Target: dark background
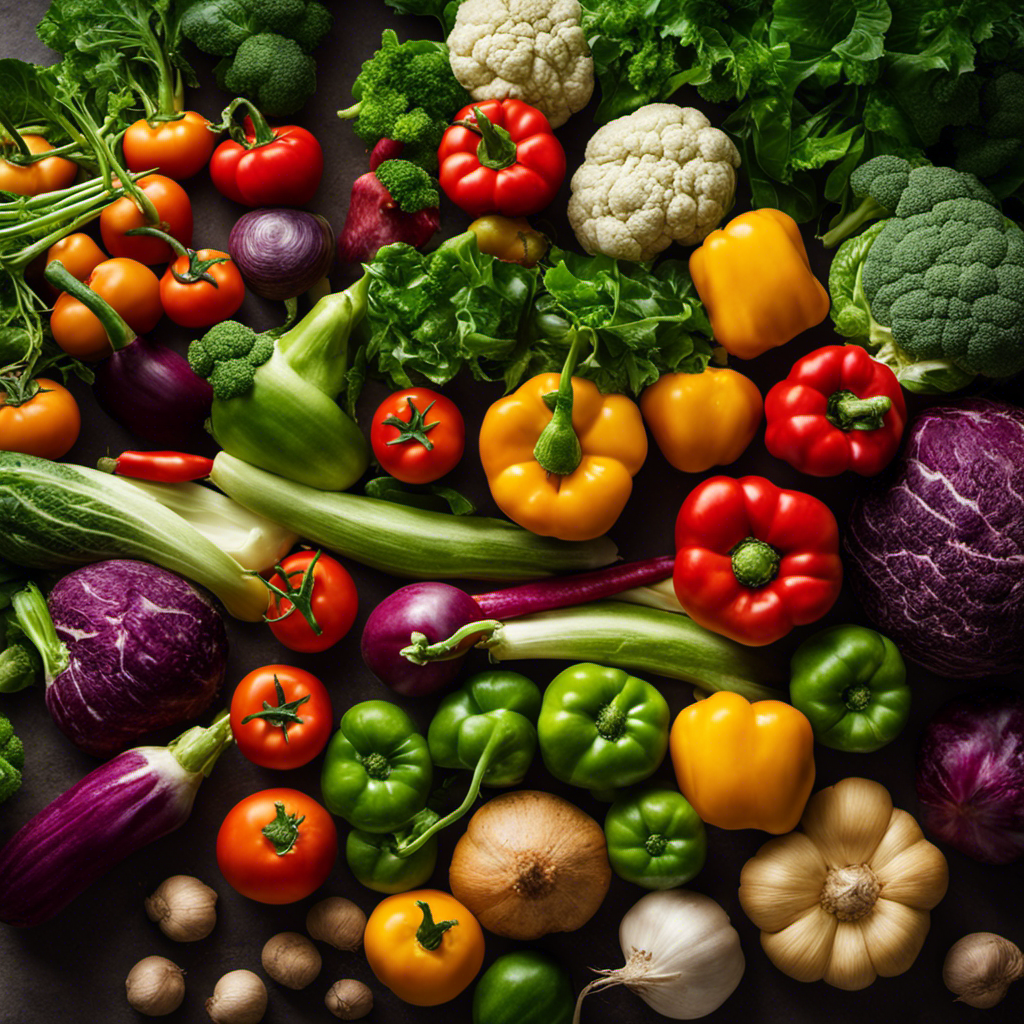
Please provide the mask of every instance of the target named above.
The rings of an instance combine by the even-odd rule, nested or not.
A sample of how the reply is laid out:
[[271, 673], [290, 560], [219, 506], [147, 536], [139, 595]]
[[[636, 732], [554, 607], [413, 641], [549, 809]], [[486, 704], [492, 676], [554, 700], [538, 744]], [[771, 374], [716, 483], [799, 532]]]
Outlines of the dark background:
[[[263, 906], [240, 896], [225, 883], [215, 863], [214, 840], [223, 817], [238, 800], [267, 786], [295, 786], [319, 798], [319, 762], [288, 774], [260, 769], [229, 748], [200, 792], [187, 826], [129, 858], [49, 923], [26, 931], [0, 926], [0, 1024], [53, 1024], [58, 1021], [113, 1024], [141, 1020], [125, 1001], [123, 980], [136, 961], [149, 954], [165, 955], [187, 971], [186, 1001], [168, 1022], [204, 1022], [203, 1004], [220, 975], [237, 968], [260, 969], [260, 951], [267, 938], [282, 930], [302, 931], [306, 909], [323, 895], [344, 894], [369, 912], [381, 897], [355, 883], [341, 857], [326, 885], [307, 901], [284, 907]], [[969, 931], [990, 930], [1024, 944], [1024, 894], [1019, 867], [987, 867], [944, 847], [950, 869], [950, 892], [933, 914], [931, 934], [911, 971], [854, 993], [792, 981], [770, 965], [736, 897], [740, 868], [768, 838], [763, 832], [709, 830], [708, 864], [690, 885], [721, 903], [739, 931], [748, 965], [739, 988], [708, 1022], [923, 1022], [1020, 1020], [1023, 991], [1012, 991], [1003, 1005], [986, 1013], [955, 1004], [941, 982], [941, 963], [950, 944]], [[317, 95], [294, 121], [314, 131], [325, 149], [325, 175], [312, 207], [341, 231], [352, 181], [369, 168], [362, 143], [334, 111], [351, 103], [349, 89], [361, 63], [377, 48], [381, 29], [394, 26], [402, 39], [440, 35], [435, 21], [398, 16], [380, 0], [334, 2], [335, 28], [316, 54], [319, 80]], [[262, 664], [285, 660], [311, 670], [328, 685], [337, 718], [355, 701], [395, 698], [363, 665], [357, 645], [367, 614], [399, 581], [349, 563], [360, 592], [360, 615], [351, 633], [332, 650], [316, 656], [287, 653], [263, 626], [228, 622], [231, 645], [225, 700], [243, 674]], [[25, 742], [27, 757], [23, 789], [0, 810], [0, 842], [97, 764], [54, 729], [37, 689], [6, 697], [2, 707]], [[851, 775], [864, 775], [887, 785], [897, 806], [919, 812], [914, 792], [914, 749], [924, 724], [945, 699], [979, 685], [979, 681], [940, 679], [910, 665], [915, 702], [910, 723], [899, 740], [874, 755], [851, 755], [817, 747], [817, 788]], [[268, 1022], [331, 1021], [321, 1000], [334, 980], [353, 976], [372, 986], [376, 1006], [367, 1020], [382, 1024], [470, 1022], [471, 992], [439, 1008], [408, 1007], [375, 981], [363, 957], [322, 947], [324, 971], [305, 991], [291, 992], [268, 979]], [[700, 479], [669, 468], [653, 444], [631, 500], [611, 534], [627, 560], [671, 552], [674, 517], [683, 498]], [[615, 878], [602, 908], [581, 932], [544, 938], [534, 944], [559, 956], [570, 970], [576, 991], [594, 977], [587, 968], [620, 966], [617, 923], [644, 891]], [[194, 874], [218, 890], [217, 928], [207, 940], [192, 944], [174, 944], [145, 917], [142, 901], [167, 875]], [[819, 480], [804, 476], [765, 453], [762, 429], [743, 457], [726, 471], [732, 475], [763, 474], [782, 486], [806, 490], [829, 503], [842, 529], [861, 478]], [[473, 439], [487, 405], [500, 397], [500, 388], [461, 378], [445, 390], [466, 414], [467, 454], [450, 479], [487, 514], [498, 514], [487, 490]], [[0, 54], [47, 63], [55, 58], [33, 35], [46, 0], [0, 0]], [[67, 460], [87, 465], [139, 443], [98, 410], [86, 387], [73, 386], [83, 412], [83, 434]], [[195, 245], [225, 248], [230, 227], [243, 210], [216, 193], [204, 171], [187, 185], [195, 210]], [[739, 367], [766, 392], [800, 355], [836, 340], [827, 321], [785, 346]], [[594, 103], [557, 132], [570, 157], [565, 187], [545, 215], [561, 244], [578, 248], [564, 217], [569, 181], [593, 127]], [[588, 998], [582, 1019], [630, 1024], [663, 1019], [621, 987]], [[867, 620], [847, 589], [830, 615], [817, 625], [796, 631], [772, 650], [782, 662], [802, 639], [828, 623]], [[203, 86], [188, 96], [188, 105], [214, 118], [229, 99], [213, 85], [211, 59], [192, 54]], [[584, 791], [562, 786], [546, 773], [539, 758], [523, 786], [559, 792], [602, 821], [605, 808]], [[238, 316], [261, 329], [279, 319], [279, 309], [250, 295]], [[463, 828], [459, 824], [442, 834], [438, 867], [430, 885], [446, 889], [448, 858]], [[564, 666], [550, 662], [513, 664], [543, 685]], [[388, 389], [370, 382], [358, 406], [363, 425]], [[441, 211], [444, 236], [462, 231], [468, 219], [445, 201]], [[690, 687], [662, 680], [674, 716], [690, 699]], [[819, 278], [825, 281], [829, 258], [807, 229], [808, 250]], [[425, 731], [435, 700], [401, 701]], [[189, 336], [165, 320], [153, 334], [161, 341], [184, 346]], [[488, 934], [485, 967], [516, 944]], [[717, 124], [715, 113], [686, 90], [677, 99], [704, 108]], [[343, 287], [356, 277], [350, 268], [336, 274], [333, 282]], [[742, 169], [736, 214], [748, 205]], [[485, 656], [475, 653], [465, 673], [485, 667]], [[153, 739], [164, 743], [182, 730], [176, 728]], [[910, 395], [911, 414], [927, 403]], [[667, 760], [657, 777], [672, 780]]]

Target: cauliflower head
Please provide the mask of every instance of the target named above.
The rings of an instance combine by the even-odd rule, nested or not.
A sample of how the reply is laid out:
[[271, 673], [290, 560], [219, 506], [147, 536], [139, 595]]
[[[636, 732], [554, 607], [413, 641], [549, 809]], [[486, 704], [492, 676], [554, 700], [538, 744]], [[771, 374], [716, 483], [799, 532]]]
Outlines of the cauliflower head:
[[695, 246], [716, 228], [733, 203], [740, 154], [725, 132], [713, 127], [700, 110], [657, 102], [603, 125], [588, 141], [584, 161], [572, 178], [568, 217], [582, 247], [589, 253], [640, 262], [649, 261], [673, 242]]
[[517, 98], [544, 112], [553, 128], [564, 124], [571, 114], [587, 106], [594, 88], [593, 63], [581, 25], [581, 8], [578, 0], [464, 0], [458, 8], [456, 20], [447, 42], [453, 75], [475, 100]]

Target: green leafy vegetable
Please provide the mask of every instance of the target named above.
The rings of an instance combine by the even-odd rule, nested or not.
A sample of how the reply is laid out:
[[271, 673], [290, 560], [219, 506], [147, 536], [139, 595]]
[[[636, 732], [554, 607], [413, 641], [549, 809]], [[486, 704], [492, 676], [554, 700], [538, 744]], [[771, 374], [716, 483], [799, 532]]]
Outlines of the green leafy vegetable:
[[444, 35], [447, 36], [453, 28], [460, 0], [385, 0], [386, 4], [399, 13], [424, 16], [433, 16], [440, 22]]
[[427, 208], [437, 208], [440, 201], [437, 183], [421, 167], [406, 159], [389, 159], [378, 165], [375, 173], [378, 179], [387, 190], [403, 212], [412, 213]]
[[10, 722], [4, 715], [0, 714], [0, 804], [12, 797], [20, 787], [22, 778], [22, 770], [24, 766], [24, 752], [21, 740], [15, 735]]

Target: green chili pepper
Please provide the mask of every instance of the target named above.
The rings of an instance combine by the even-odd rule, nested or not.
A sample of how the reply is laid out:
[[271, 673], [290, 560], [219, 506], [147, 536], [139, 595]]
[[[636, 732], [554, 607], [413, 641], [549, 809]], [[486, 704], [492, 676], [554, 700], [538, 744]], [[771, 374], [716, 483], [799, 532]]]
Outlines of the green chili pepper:
[[546, 954], [532, 950], [520, 950], [500, 956], [480, 979], [474, 992], [472, 1018], [473, 1024], [571, 1024], [576, 1003], [568, 973], [559, 963]]
[[909, 716], [911, 692], [906, 683], [906, 669], [899, 651], [889, 639], [873, 630], [858, 625], [846, 624], [828, 628], [807, 639], [797, 650], [792, 659], [790, 693], [792, 704], [809, 718], [816, 740], [826, 746], [844, 751], [865, 753], [877, 750], [894, 740], [903, 729]]
[[554, 678], [545, 691], [537, 728], [542, 757], [549, 771], [561, 781], [594, 790], [626, 787], [649, 777], [662, 762], [668, 746], [669, 710], [666, 700], [654, 686], [619, 669], [583, 663], [565, 670]]
[[681, 886], [693, 878], [703, 867], [706, 856], [706, 835], [703, 823], [688, 801], [677, 790], [653, 786], [634, 793], [627, 793], [618, 798], [608, 812], [604, 826], [610, 863], [614, 871], [625, 880], [648, 889], [667, 889]]
[[356, 828], [369, 832], [387, 832], [401, 827], [424, 808], [432, 783], [432, 767], [426, 739], [417, 732], [412, 719], [400, 708], [386, 701], [370, 700], [353, 706], [345, 714], [327, 749], [321, 780], [324, 803], [331, 812], [343, 818]]

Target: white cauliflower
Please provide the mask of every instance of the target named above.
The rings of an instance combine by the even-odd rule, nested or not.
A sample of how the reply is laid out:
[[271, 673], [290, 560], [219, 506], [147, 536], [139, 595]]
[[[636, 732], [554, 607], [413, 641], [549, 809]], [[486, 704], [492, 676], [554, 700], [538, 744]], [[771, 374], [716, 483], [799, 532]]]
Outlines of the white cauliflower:
[[650, 260], [673, 242], [696, 246], [718, 225], [733, 203], [740, 154], [731, 140], [696, 109], [663, 103], [651, 104], [602, 126], [587, 143], [584, 162], [572, 177], [568, 217], [580, 243], [586, 252], [639, 262]]
[[563, 125], [571, 114], [586, 106], [594, 89], [593, 63], [580, 22], [581, 8], [578, 0], [463, 0], [447, 42], [453, 75], [475, 100], [517, 98], [541, 110], [554, 128]]

